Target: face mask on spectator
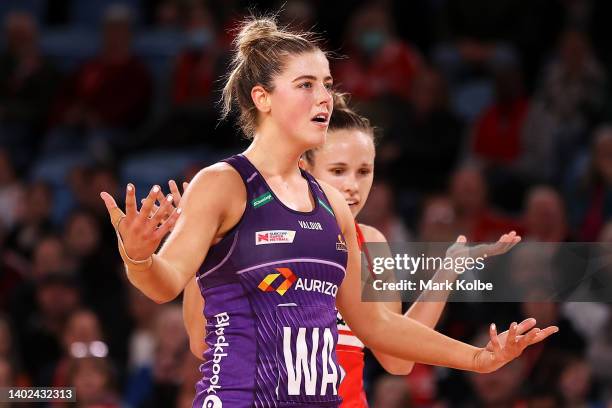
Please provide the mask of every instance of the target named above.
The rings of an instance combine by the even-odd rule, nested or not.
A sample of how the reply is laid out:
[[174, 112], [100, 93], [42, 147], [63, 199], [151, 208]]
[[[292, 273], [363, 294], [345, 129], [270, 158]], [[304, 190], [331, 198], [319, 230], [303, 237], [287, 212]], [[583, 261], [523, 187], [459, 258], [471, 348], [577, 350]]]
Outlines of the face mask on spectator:
[[371, 29], [362, 32], [359, 37], [359, 41], [358, 42], [359, 46], [364, 53], [371, 55], [377, 52], [383, 46], [386, 41], [386, 34], [383, 32], [375, 29]]

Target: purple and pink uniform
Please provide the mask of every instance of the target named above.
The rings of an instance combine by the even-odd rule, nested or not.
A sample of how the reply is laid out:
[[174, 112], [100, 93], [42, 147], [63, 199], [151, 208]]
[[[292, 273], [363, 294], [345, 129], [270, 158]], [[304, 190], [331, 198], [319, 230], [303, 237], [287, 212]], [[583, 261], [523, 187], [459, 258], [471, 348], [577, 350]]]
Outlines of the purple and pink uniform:
[[218, 408], [223, 407], [337, 407], [341, 401], [338, 390], [342, 374], [336, 359], [337, 332], [335, 298], [345, 274], [347, 248], [329, 202], [316, 180], [304, 171], [316, 207], [310, 212], [299, 212], [286, 207], [275, 195], [255, 167], [241, 154], [224, 160], [236, 169], [243, 179], [247, 193], [247, 205], [241, 220], [220, 242], [211, 247], [198, 273], [198, 283], [205, 300], [204, 314], [207, 321], [205, 340], [208, 346], [201, 369], [204, 378], [197, 383], [194, 407]]

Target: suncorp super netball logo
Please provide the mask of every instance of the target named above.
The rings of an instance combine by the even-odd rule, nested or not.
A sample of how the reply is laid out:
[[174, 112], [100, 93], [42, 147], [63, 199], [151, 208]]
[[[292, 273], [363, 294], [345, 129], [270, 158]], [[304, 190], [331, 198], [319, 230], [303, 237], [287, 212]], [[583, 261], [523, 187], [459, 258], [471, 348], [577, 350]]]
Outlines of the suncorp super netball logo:
[[[317, 292], [335, 297], [337, 293], [338, 286], [334, 283], [318, 279], [306, 278], [299, 278], [288, 268], [276, 268], [274, 269], [280, 273], [275, 273], [269, 274], [262, 280], [258, 286], [259, 289], [265, 292], [276, 292], [282, 296], [293, 286], [294, 290], [298, 290], [310, 292]], [[281, 276], [285, 278], [278, 287], [274, 287], [273, 284]]]
[[[296, 275], [288, 268], [275, 268], [279, 273], [268, 274], [261, 282], [258, 286], [259, 289], [265, 292], [271, 292], [275, 291], [281, 295], [284, 295], [297, 279]], [[272, 287], [273, 282], [281, 275], [286, 279], [276, 288]]]

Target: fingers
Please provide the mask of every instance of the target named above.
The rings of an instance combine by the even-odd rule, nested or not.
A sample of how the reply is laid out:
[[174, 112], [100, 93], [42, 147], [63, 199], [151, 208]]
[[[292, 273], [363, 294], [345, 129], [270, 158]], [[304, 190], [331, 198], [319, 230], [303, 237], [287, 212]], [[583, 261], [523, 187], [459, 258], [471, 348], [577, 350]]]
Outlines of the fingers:
[[493, 322], [490, 326], [489, 331], [490, 338], [493, 349], [494, 352], [498, 353], [502, 352], [502, 347], [500, 343], [499, 338], [497, 334], [496, 326]]
[[144, 201], [140, 211], [141, 214], [146, 214], [144, 215], [148, 218], [151, 213], [159, 192], [161, 190], [159, 186], [155, 185], [150, 191], [148, 195]]
[[135, 192], [135, 188], [133, 184], [129, 183], [126, 188], [126, 215], [130, 217], [130, 218], [136, 216], [137, 214], [137, 209]]
[[535, 328], [531, 330], [518, 341], [519, 348], [521, 351], [528, 346], [534, 343], [541, 330], [539, 328]]
[[109, 214], [111, 222], [114, 228], [118, 228], [119, 221], [126, 215], [118, 207], [114, 199], [111, 195], [106, 192], [101, 192], [100, 195], [104, 202]]
[[174, 209], [168, 219], [155, 231], [154, 235], [155, 239], [161, 240], [165, 235], [173, 229], [175, 225], [178, 218], [182, 212], [182, 209], [173, 207]]
[[517, 235], [515, 231], [511, 231], [511, 232], [507, 234], [503, 234], [496, 243], [483, 246], [484, 253], [487, 255], [500, 255], [505, 253], [509, 251], [513, 247], [521, 241], [521, 237]]
[[181, 195], [177, 185], [175, 181], [174, 180], [170, 180], [168, 184], [169, 184], [170, 191], [174, 198], [175, 202], [179, 202], [181, 197]]
[[154, 216], [152, 218], [153, 225], [157, 226], [161, 224], [168, 215], [172, 212], [174, 208], [172, 204], [173, 200], [173, 197], [170, 193], [166, 198], [160, 201], [160, 205]]
[[527, 345], [531, 345], [542, 341], [553, 334], [558, 332], [559, 328], [556, 326], [550, 326], [546, 328], [541, 330], [537, 333], [535, 335]]
[[518, 342], [517, 335], [518, 328], [518, 324], [514, 321], [510, 326], [508, 337], [507, 344], [510, 344]]
[[515, 231], [511, 231], [510, 233], [502, 235], [502, 236], [499, 241], [502, 245], [501, 244], [501, 248], [503, 252], [504, 253], [508, 251], [514, 246], [520, 242], [521, 238]]
[[528, 318], [518, 324], [517, 330], [517, 334], [520, 335], [526, 332], [534, 327], [536, 323], [536, 319], [532, 318]]

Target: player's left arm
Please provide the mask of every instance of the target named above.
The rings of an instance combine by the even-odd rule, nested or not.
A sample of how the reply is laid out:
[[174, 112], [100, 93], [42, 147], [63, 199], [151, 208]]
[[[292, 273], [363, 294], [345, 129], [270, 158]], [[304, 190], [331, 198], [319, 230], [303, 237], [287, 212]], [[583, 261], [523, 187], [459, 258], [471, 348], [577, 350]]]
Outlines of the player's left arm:
[[[369, 246], [371, 256], [390, 256], [391, 252], [388, 246], [388, 243], [384, 235], [377, 229], [371, 226], [360, 224], [360, 228], [362, 232], [365, 241], [364, 245], [371, 243], [376, 244]], [[414, 366], [414, 362], [400, 359], [376, 350], [372, 348], [372, 351], [378, 361], [387, 372], [396, 375], [406, 375], [410, 373]], [[402, 305], [400, 301], [392, 302], [381, 302], [386, 308], [397, 314], [401, 314]]]
[[203, 354], [206, 350], [207, 346], [204, 340], [206, 333], [206, 320], [203, 313], [204, 305], [204, 300], [200, 293], [196, 277], [194, 277], [189, 282], [184, 289], [182, 306], [184, 323], [189, 339], [190, 350], [194, 356], [201, 360], [204, 359]]
[[448, 337], [432, 329], [413, 319], [394, 312], [375, 302], [365, 303], [361, 300], [360, 253], [357, 240], [353, 216], [343, 196], [326, 183], [321, 183], [333, 209], [340, 229], [344, 235], [348, 250], [348, 258], [345, 278], [337, 294], [336, 303], [339, 311], [353, 332], [370, 348], [377, 349], [401, 359], [416, 362], [483, 373], [495, 371], [521, 355], [525, 348], [541, 341], [559, 330], [555, 325], [541, 329], [533, 327], [535, 319], [528, 319], [527, 324], [512, 324], [506, 336], [502, 339], [497, 333], [496, 325], [491, 324], [489, 332], [491, 347], [479, 348]]

